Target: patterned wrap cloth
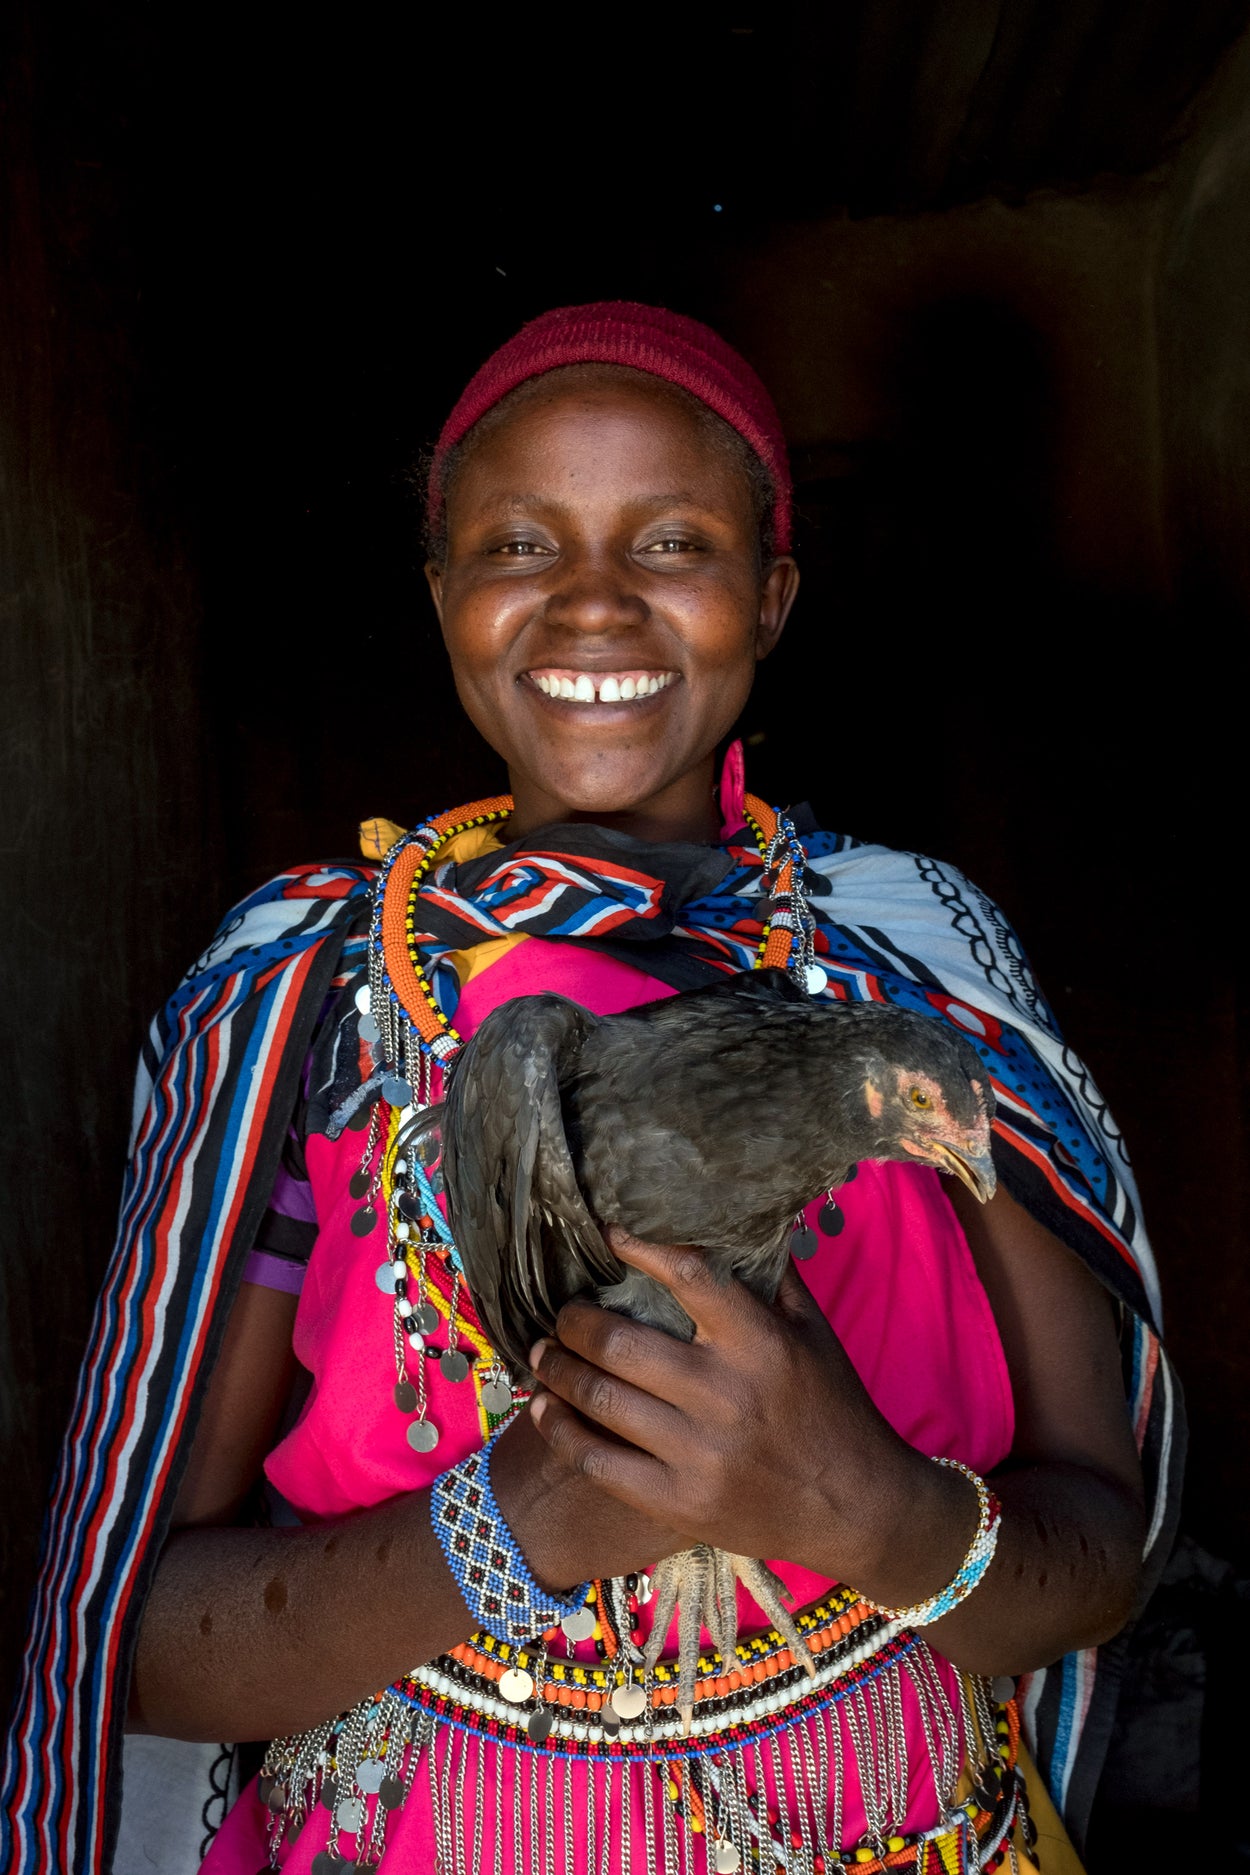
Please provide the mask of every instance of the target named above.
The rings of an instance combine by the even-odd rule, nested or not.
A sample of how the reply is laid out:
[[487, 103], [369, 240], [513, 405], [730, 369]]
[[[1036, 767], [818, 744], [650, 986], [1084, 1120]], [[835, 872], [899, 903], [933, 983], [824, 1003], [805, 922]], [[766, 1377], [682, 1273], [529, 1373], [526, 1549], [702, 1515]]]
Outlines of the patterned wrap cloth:
[[[116, 1251], [98, 1303], [53, 1495], [24, 1674], [5, 1759], [0, 1864], [12, 1870], [109, 1868], [120, 1805], [121, 1722], [137, 1624], [186, 1458], [195, 1405], [273, 1193], [304, 1064], [329, 999], [362, 981], [369, 868], [334, 866], [287, 873], [241, 904], [155, 1020], [140, 1071], [133, 1140]], [[834, 997], [886, 1000], [954, 1024], [979, 1047], [999, 1099], [994, 1156], [1005, 1188], [1080, 1256], [1121, 1303], [1126, 1398], [1144, 1464], [1150, 1514], [1142, 1594], [1148, 1593], [1171, 1544], [1183, 1443], [1179, 1393], [1158, 1339], [1157, 1287], [1124, 1145], [1089, 1074], [1063, 1041], [1011, 928], [996, 906], [950, 866], [825, 832], [801, 822], [818, 954]], [[1061, 1814], [1080, 1835], [1114, 1712], [1119, 1642], [1029, 1676], [1020, 1689], [1026, 1733]], [[684, 987], [692, 951], [718, 970], [749, 961], [759, 929], [762, 862], [743, 828], [724, 839], [722, 876], [699, 897], [676, 906], [670, 930], [646, 945], [646, 973], [671, 988]], [[426, 953], [446, 1008], [469, 995], [475, 976], [459, 972], [456, 931], [430, 932]], [[476, 936], [499, 945], [497, 990], [521, 961], [503, 902], [496, 898]], [[608, 960], [622, 941], [612, 933], [581, 945]], [[310, 1126], [334, 1090], [311, 1089]], [[310, 1141], [310, 1162], [329, 1146]], [[325, 1515], [329, 1498], [305, 1507]]]

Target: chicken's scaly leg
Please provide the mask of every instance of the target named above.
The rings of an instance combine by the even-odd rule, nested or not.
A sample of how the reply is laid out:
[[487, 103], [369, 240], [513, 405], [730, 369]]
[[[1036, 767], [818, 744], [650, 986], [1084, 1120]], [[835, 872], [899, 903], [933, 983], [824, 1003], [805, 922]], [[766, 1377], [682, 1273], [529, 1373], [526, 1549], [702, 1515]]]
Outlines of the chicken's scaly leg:
[[684, 1735], [688, 1734], [693, 1715], [700, 1651], [700, 1631], [706, 1627], [721, 1658], [723, 1672], [732, 1671], [738, 1628], [735, 1584], [740, 1580], [791, 1649], [795, 1661], [814, 1676], [815, 1663], [781, 1597], [786, 1592], [783, 1583], [764, 1562], [700, 1544], [664, 1559], [652, 1571], [652, 1630], [642, 1654], [648, 1671], [654, 1668], [660, 1657], [675, 1609], [678, 1613], [678, 1705]]

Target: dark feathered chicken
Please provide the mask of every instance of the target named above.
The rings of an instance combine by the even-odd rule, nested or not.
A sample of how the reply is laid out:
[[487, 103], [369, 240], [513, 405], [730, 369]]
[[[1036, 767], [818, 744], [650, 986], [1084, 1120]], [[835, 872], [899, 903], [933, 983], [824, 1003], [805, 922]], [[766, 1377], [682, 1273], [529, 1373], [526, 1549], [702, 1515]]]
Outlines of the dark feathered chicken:
[[[689, 1340], [694, 1326], [664, 1285], [616, 1260], [601, 1234], [613, 1222], [647, 1242], [700, 1244], [758, 1295], [771, 1301], [780, 1281], [796, 1216], [808, 1201], [841, 1183], [859, 1160], [916, 1161], [956, 1174], [983, 1200], [995, 1189], [989, 1137], [994, 1098], [976, 1051], [946, 1024], [886, 1005], [812, 1001], [779, 970], [739, 975], [710, 987], [600, 1019], [558, 995], [511, 1000], [488, 1016], [457, 1060], [441, 1115], [449, 1221], [486, 1334], [519, 1376], [527, 1373], [528, 1351], [571, 1297], [589, 1292], [602, 1304]], [[780, 1583], [763, 1564], [699, 1547], [659, 1566], [651, 1645], [658, 1652], [676, 1601], [682, 1603], [680, 1707], [692, 1705], [701, 1619], [726, 1655], [736, 1639], [735, 1571], [802, 1658], [808, 1657], [779, 1598]]]

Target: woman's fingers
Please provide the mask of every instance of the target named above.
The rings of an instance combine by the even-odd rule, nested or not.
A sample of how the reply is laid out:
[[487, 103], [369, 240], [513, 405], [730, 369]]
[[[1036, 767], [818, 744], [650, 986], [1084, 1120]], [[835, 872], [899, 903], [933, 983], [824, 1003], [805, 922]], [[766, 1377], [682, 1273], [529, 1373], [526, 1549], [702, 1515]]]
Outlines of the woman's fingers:
[[538, 1393], [529, 1407], [533, 1424], [559, 1460], [620, 1501], [649, 1516], [664, 1519], [668, 1477], [663, 1463], [630, 1445], [624, 1444], [598, 1431], [564, 1400], [552, 1393]]
[[[576, 1409], [580, 1415], [648, 1452], [661, 1454], [680, 1450], [684, 1417], [662, 1397], [623, 1378], [618, 1366], [609, 1371], [592, 1358], [586, 1360], [563, 1340], [544, 1339], [531, 1350], [528, 1363], [544, 1388]], [[588, 1304], [588, 1312], [631, 1329], [637, 1326]]]

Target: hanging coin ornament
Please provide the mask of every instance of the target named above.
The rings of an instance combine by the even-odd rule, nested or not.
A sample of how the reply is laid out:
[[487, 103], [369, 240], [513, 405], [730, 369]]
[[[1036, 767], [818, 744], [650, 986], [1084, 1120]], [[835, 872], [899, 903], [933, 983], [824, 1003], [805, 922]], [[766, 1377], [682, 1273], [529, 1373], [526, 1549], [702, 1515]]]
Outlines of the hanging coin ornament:
[[349, 1193], [352, 1198], [358, 1200], [368, 1195], [372, 1181], [371, 1174], [367, 1171], [357, 1170], [351, 1177], [349, 1181]]
[[717, 1875], [735, 1875], [741, 1867], [741, 1854], [733, 1843], [728, 1841], [720, 1841], [715, 1844], [714, 1857], [714, 1868]]
[[377, 1020], [371, 1014], [361, 1015], [358, 1024], [358, 1035], [360, 1040], [367, 1044], [376, 1044], [380, 1039], [380, 1029]]
[[357, 1211], [353, 1216], [350, 1222], [350, 1228], [356, 1236], [363, 1237], [371, 1233], [377, 1224], [378, 1214], [372, 1204], [367, 1204]]
[[470, 1364], [464, 1353], [458, 1349], [447, 1349], [440, 1357], [440, 1372], [445, 1380], [452, 1383], [459, 1383], [468, 1376]]
[[361, 1798], [350, 1796], [340, 1801], [335, 1811], [335, 1822], [340, 1831], [354, 1835], [359, 1829], [364, 1818], [365, 1806]]
[[803, 1261], [808, 1260], [814, 1255], [819, 1246], [817, 1234], [802, 1220], [792, 1231], [790, 1239], [790, 1253], [797, 1260]]
[[394, 1389], [394, 1396], [395, 1405], [401, 1413], [408, 1415], [415, 1413], [418, 1407], [418, 1397], [416, 1389], [411, 1382], [404, 1380], [397, 1383]]
[[392, 1263], [388, 1261], [378, 1266], [375, 1275], [375, 1282], [380, 1291], [389, 1296], [393, 1294], [394, 1286], [394, 1276]]
[[438, 1329], [440, 1317], [437, 1310], [431, 1303], [421, 1303], [415, 1307], [410, 1320], [418, 1331], [424, 1335], [433, 1333]]
[[411, 1223], [420, 1221], [423, 1214], [421, 1205], [419, 1200], [413, 1192], [405, 1190], [400, 1195], [397, 1201], [397, 1208], [401, 1217]]
[[502, 1674], [498, 1682], [498, 1688], [500, 1695], [511, 1703], [523, 1704], [533, 1697], [536, 1686], [531, 1675], [523, 1669], [511, 1667]]
[[390, 1106], [402, 1109], [411, 1105], [414, 1097], [411, 1082], [392, 1074], [384, 1077], [381, 1088], [382, 1097]]
[[370, 985], [365, 984], [356, 991], [354, 1001], [357, 1009], [361, 1016], [370, 1015], [372, 1004]]
[[439, 1430], [429, 1420], [419, 1419], [409, 1424], [406, 1430], [407, 1441], [412, 1449], [421, 1453], [427, 1453], [435, 1449], [439, 1441]]
[[311, 1875], [341, 1875], [342, 1865], [340, 1858], [327, 1850], [318, 1852], [313, 1858], [311, 1866]]
[[333, 1811], [336, 1807], [338, 1802], [339, 1788], [338, 1780], [332, 1776], [323, 1780], [319, 1794], [319, 1801], [326, 1809]]
[[596, 1624], [596, 1613], [589, 1605], [575, 1610], [561, 1619], [560, 1626], [567, 1639], [574, 1642], [586, 1640], [592, 1637]]
[[647, 1697], [644, 1687], [635, 1681], [617, 1687], [611, 1697], [612, 1708], [619, 1719], [629, 1721], [636, 1719], [641, 1715], [647, 1704]]
[[526, 1727], [527, 1735], [534, 1744], [541, 1744], [546, 1740], [552, 1731], [554, 1720], [553, 1714], [545, 1708], [536, 1711], [529, 1717]]
[[387, 1775], [385, 1765], [382, 1760], [375, 1758], [364, 1758], [357, 1767], [355, 1777], [356, 1785], [367, 1795], [377, 1795]]
[[494, 1376], [484, 1382], [481, 1391], [481, 1403], [486, 1412], [494, 1416], [500, 1416], [509, 1411], [513, 1403], [514, 1397], [511, 1386], [504, 1377]]
[[837, 1236], [845, 1226], [845, 1214], [835, 1200], [830, 1196], [821, 1207], [818, 1216], [819, 1230], [828, 1236]]
[[848, 1184], [854, 1181], [858, 1174], [859, 1168], [858, 1163], [852, 1163], [848, 1169], [843, 1180], [843, 1184]]
[[621, 1721], [617, 1714], [609, 1707], [603, 1707], [599, 1714], [599, 1721], [602, 1731], [611, 1738], [618, 1737], [621, 1727]]
[[268, 1806], [274, 1812], [280, 1811], [285, 1807], [287, 1800], [287, 1787], [281, 1780], [273, 1782], [265, 1799]]
[[813, 964], [806, 967], [804, 978], [804, 985], [809, 995], [815, 996], [823, 992], [828, 982], [828, 976], [824, 969], [817, 965]]
[[392, 1774], [384, 1778], [378, 1790], [378, 1800], [380, 1805], [387, 1810], [393, 1810], [401, 1807], [404, 1799], [404, 1788], [400, 1779]]

